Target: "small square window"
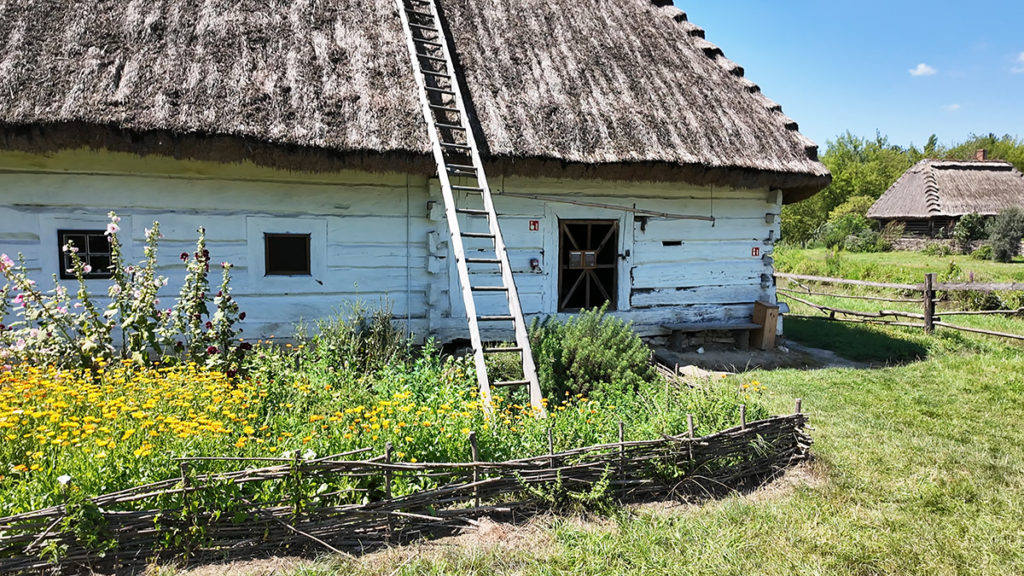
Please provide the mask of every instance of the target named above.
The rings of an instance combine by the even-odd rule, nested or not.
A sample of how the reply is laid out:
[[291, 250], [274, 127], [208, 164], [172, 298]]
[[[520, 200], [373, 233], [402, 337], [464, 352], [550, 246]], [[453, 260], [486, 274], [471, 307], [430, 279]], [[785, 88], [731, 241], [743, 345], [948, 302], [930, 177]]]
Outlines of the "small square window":
[[104, 230], [58, 230], [59, 270], [59, 278], [64, 279], [75, 279], [71, 255], [63, 251], [63, 247], [69, 243], [78, 250], [78, 255], [88, 271], [84, 274], [84, 278], [91, 279], [106, 279], [112, 276], [111, 246]]
[[265, 275], [311, 276], [310, 251], [311, 234], [278, 234], [264, 233], [265, 247]]

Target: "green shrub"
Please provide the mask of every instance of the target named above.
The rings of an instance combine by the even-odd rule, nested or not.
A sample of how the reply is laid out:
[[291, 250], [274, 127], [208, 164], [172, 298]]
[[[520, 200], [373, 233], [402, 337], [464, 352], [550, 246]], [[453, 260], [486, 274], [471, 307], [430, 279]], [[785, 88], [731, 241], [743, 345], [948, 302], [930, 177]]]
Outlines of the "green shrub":
[[987, 238], [986, 229], [986, 222], [984, 217], [976, 213], [973, 213], [962, 216], [956, 225], [953, 231], [953, 237], [957, 247], [961, 253], [966, 254], [970, 252], [973, 243]]
[[818, 234], [819, 238], [827, 247], [842, 246], [848, 237], [873, 231], [872, 223], [865, 216], [855, 213], [846, 213], [834, 220], [830, 220], [823, 225]]
[[882, 252], [891, 250], [891, 244], [878, 232], [871, 230], [864, 230], [856, 234], [847, 236], [843, 244], [844, 249], [850, 252], [866, 253], [867, 252]]
[[943, 242], [930, 242], [921, 251], [921, 253], [930, 256], [949, 256], [953, 254], [952, 248], [947, 244]]
[[1013, 208], [1002, 212], [992, 220], [988, 230], [993, 252], [993, 259], [1000, 262], [1009, 262], [1020, 253], [1020, 244], [1024, 236], [1024, 212], [1019, 209]]
[[611, 398], [620, 394], [634, 392], [642, 383], [655, 381], [659, 376], [650, 361], [650, 350], [632, 330], [631, 324], [606, 314], [607, 305], [597, 309], [585, 311], [563, 322], [554, 317], [549, 317], [543, 322], [534, 321], [531, 327], [531, 340], [541, 386], [545, 396], [559, 398], [566, 394], [573, 395], [580, 394], [596, 398]]
[[991, 244], [983, 244], [978, 248], [971, 253], [971, 257], [978, 260], [989, 260], [993, 259], [993, 250]]

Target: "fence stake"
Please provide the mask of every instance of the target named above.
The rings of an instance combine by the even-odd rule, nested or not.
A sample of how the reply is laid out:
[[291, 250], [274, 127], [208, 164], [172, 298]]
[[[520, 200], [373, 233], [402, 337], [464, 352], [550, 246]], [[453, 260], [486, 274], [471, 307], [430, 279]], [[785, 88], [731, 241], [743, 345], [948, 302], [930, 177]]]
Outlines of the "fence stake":
[[619, 452], [619, 477], [620, 481], [624, 481], [625, 462], [624, 437], [624, 422], [620, 420], [618, 424]]
[[549, 454], [551, 457], [549, 460], [549, 466], [554, 469], [554, 459], [553, 457], [554, 453], [553, 440], [552, 429], [548, 426], [547, 433], [547, 438], [549, 450]]
[[[478, 446], [475, 431], [469, 431], [469, 438], [472, 462], [475, 464], [479, 461], [478, 454]], [[474, 507], [479, 508], [480, 504], [479, 492], [478, 487], [474, 486]], [[474, 485], [479, 481], [479, 470], [475, 465], [473, 468], [472, 474]]]
[[741, 430], [746, 430], [746, 407], [745, 403], [740, 405], [740, 410]]
[[925, 275], [924, 292], [924, 328], [926, 333], [930, 334], [934, 332], [935, 299], [935, 293], [934, 286], [936, 275], [935, 273], [928, 273]]
[[[389, 467], [385, 467], [384, 474], [385, 492], [385, 496], [388, 500], [392, 498], [392, 472]], [[391, 442], [387, 442], [385, 446], [384, 461], [385, 464], [391, 464], [392, 460], [391, 456], [393, 447]]]
[[688, 413], [687, 416], [687, 422], [688, 434], [689, 438], [688, 447], [689, 458], [692, 462], [693, 458], [693, 452], [692, 448], [693, 442], [695, 436], [694, 432], [693, 415]]
[[802, 399], [801, 398], [797, 398], [795, 402], [795, 414], [801, 414], [802, 403]]

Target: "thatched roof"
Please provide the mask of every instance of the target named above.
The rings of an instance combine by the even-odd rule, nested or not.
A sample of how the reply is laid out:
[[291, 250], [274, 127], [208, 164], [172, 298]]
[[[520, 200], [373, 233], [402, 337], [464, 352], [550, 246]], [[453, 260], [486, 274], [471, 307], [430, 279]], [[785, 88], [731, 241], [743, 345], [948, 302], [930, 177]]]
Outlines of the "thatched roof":
[[1007, 162], [991, 161], [957, 161], [923, 160], [912, 167], [891, 186], [868, 211], [867, 217], [877, 219], [926, 219], [938, 217], [957, 217], [967, 214], [995, 215], [1010, 207], [1024, 208], [1024, 175]]
[[[315, 170], [351, 167], [432, 172], [428, 141], [395, 0], [119, 0], [0, 0], [0, 147], [45, 150], [82, 146], [228, 161], [248, 159], [265, 164]], [[785, 190], [788, 202], [810, 195], [831, 181], [827, 169], [817, 161], [817, 147], [731, 62], [666, 0], [441, 0], [486, 156], [496, 171], [553, 176], [675, 180], [726, 185], [771, 186]]]

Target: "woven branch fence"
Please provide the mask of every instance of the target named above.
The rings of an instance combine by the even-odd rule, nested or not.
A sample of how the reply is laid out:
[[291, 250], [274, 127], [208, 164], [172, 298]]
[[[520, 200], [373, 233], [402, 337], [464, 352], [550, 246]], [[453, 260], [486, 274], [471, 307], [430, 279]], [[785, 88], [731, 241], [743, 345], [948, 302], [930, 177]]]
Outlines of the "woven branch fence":
[[[197, 475], [194, 468], [207, 461], [228, 462], [239, 459], [209, 458], [182, 460], [182, 476], [92, 498], [88, 508], [68, 504], [0, 519], [0, 574], [46, 571], [58, 573], [129, 571], [157, 559], [183, 558], [194, 561], [234, 560], [284, 553], [358, 553], [422, 538], [456, 533], [485, 516], [518, 520], [595, 494], [617, 502], [704, 499], [755, 487], [808, 457], [811, 441], [798, 400], [796, 413], [748, 423], [704, 437], [693, 438], [691, 420], [689, 433], [647, 441], [623, 441], [498, 463], [476, 461], [475, 439], [470, 436], [470, 463], [391, 463], [390, 452], [363, 460], [345, 459], [367, 455], [369, 449], [313, 460], [278, 460], [271, 465]], [[275, 504], [250, 499], [267, 482], [279, 487], [295, 483], [295, 497]], [[311, 496], [299, 487], [318, 484], [322, 486], [351, 486], [346, 490], [327, 491]], [[398, 486], [409, 492], [393, 496]], [[82, 532], [83, 523], [93, 531]]]

